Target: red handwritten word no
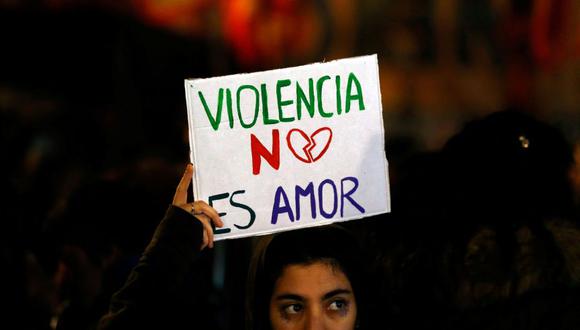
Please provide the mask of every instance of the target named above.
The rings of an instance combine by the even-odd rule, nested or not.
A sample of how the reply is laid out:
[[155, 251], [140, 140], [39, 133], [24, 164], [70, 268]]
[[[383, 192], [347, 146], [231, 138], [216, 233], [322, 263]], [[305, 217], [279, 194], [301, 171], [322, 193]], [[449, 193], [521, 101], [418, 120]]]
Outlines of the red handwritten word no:
[[[293, 129], [289, 131], [286, 137], [286, 141], [289, 149], [297, 159], [305, 163], [313, 163], [320, 159], [327, 151], [332, 140], [333, 133], [329, 127], [321, 127], [309, 135], [300, 129]], [[280, 165], [279, 129], [274, 129], [272, 132], [272, 145], [271, 152], [262, 144], [254, 134], [251, 134], [252, 173], [257, 176], [260, 172], [261, 166], [261, 159], [263, 158], [269, 163], [272, 168], [278, 170]]]

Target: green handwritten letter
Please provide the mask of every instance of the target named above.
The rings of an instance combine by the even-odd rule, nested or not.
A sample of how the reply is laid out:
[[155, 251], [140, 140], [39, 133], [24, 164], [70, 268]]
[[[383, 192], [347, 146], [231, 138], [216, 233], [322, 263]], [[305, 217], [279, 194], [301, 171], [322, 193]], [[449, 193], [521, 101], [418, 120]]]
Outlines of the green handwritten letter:
[[217, 110], [215, 118], [213, 117], [205, 99], [202, 92], [198, 90], [198, 94], [200, 98], [200, 100], [203, 106], [209, 121], [212, 127], [215, 131], [217, 131], [219, 127], [221, 119], [222, 108], [223, 102], [223, 88], [219, 88], [218, 99], [218, 103]]
[[[359, 110], [364, 110], [365, 108], [364, 104], [363, 99], [362, 89], [360, 83], [354, 74], [355, 73], [350, 73], [348, 78], [346, 94], [345, 100], [346, 104], [346, 108], [345, 112], [348, 113], [350, 110], [351, 105], [351, 101], [355, 100], [359, 100]], [[352, 90], [353, 82], [356, 88], [356, 94], [352, 95]]]

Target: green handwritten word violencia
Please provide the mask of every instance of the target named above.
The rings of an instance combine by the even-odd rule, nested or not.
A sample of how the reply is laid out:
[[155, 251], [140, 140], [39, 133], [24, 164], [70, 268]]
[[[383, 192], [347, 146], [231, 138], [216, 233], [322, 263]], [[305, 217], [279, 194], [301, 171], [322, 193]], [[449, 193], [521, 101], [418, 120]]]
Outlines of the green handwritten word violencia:
[[[260, 109], [262, 114], [261, 118], [264, 125], [271, 125], [283, 122], [290, 122], [302, 119], [305, 111], [311, 119], [317, 113], [324, 118], [332, 117], [335, 113], [340, 116], [343, 112], [343, 106], [341, 84], [341, 75], [334, 76], [334, 86], [332, 86], [332, 77], [325, 75], [316, 80], [312, 78], [308, 79], [308, 87], [301, 86], [296, 80], [293, 87], [290, 79], [277, 80], [276, 84], [277, 118], [271, 118], [268, 106], [268, 94], [265, 83], [260, 84], [259, 89], [252, 85], [241, 85], [234, 91], [229, 88], [219, 88], [217, 102], [217, 108], [214, 116], [201, 90], [197, 92], [212, 128], [217, 131], [220, 125], [225, 100], [226, 105], [229, 127], [234, 128], [234, 99], [239, 122], [242, 127], [248, 129], [253, 127], [259, 119]], [[365, 109], [361, 84], [354, 73], [349, 73], [347, 80], [344, 101], [344, 113], [349, 113], [353, 102], [358, 103], [358, 109], [361, 111]], [[331, 87], [335, 89], [336, 107], [335, 112], [324, 108], [323, 89]], [[251, 105], [253, 101], [254, 108], [253, 119], [245, 121], [242, 114], [242, 104]], [[295, 98], [286, 99], [282, 98], [282, 91], [286, 88], [295, 88]]]

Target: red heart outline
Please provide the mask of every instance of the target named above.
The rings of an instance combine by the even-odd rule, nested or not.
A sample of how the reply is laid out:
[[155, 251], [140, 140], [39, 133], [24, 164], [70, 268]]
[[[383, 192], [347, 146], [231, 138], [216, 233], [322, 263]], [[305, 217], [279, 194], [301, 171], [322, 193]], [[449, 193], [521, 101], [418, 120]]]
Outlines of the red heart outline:
[[[321, 127], [309, 136], [303, 131], [297, 128], [291, 129], [288, 133], [286, 138], [288, 147], [295, 157], [301, 161], [307, 163], [311, 163], [316, 161], [324, 155], [328, 149], [332, 140], [333, 135], [332, 130], [328, 127]], [[314, 158], [311, 152], [316, 145], [315, 136], [323, 131], [329, 131], [329, 137], [322, 151]], [[296, 151], [292, 145], [291, 136], [294, 132], [298, 132], [302, 137], [302, 138], [308, 142], [302, 149], [303, 153], [308, 157], [307, 159], [296, 153]]]

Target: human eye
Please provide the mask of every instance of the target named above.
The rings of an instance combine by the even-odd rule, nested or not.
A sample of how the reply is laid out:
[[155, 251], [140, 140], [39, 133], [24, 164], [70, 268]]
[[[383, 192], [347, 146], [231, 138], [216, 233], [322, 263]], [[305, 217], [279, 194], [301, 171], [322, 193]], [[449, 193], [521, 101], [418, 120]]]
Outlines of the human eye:
[[342, 299], [336, 299], [332, 301], [331, 301], [328, 307], [329, 310], [334, 311], [344, 311], [346, 310], [348, 306], [348, 302], [346, 300]]
[[282, 309], [284, 314], [289, 315], [294, 315], [299, 313], [303, 310], [303, 306], [300, 304], [296, 303], [292, 303], [292, 304], [285, 305]]

